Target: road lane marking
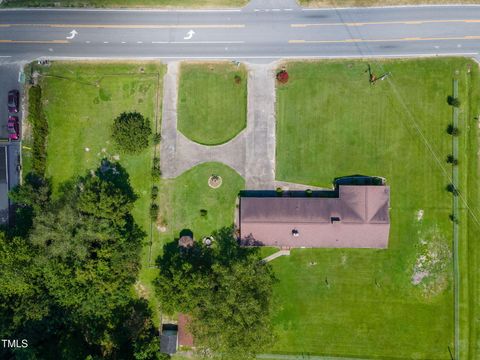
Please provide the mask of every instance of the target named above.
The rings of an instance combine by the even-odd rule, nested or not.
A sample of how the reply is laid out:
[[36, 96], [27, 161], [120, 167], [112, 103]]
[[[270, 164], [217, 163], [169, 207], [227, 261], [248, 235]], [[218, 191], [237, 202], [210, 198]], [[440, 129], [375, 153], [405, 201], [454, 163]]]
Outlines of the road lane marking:
[[152, 44], [242, 44], [246, 42], [244, 41], [187, 41], [152, 41]]
[[480, 35], [474, 35], [476, 36], [453, 37], [425, 37], [427, 38], [415, 37], [398, 38], [388, 39], [354, 39], [332, 40], [300, 40], [296, 39], [287, 41], [291, 44], [308, 43], [357, 43], [380, 42], [397, 42], [420, 41], [434, 41], [457, 40], [480, 40]]
[[192, 39], [192, 38], [195, 33], [195, 31], [193, 30], [189, 30], [184, 38], [184, 40], [188, 40]]
[[335, 26], [341, 26], [356, 27], [372, 25], [397, 25], [401, 24], [406, 25], [415, 25], [435, 23], [479, 23], [480, 19], [463, 20], [461, 19], [448, 19], [446, 20], [418, 20], [408, 21], [410, 20], [402, 21], [391, 21], [369, 22], [351, 22], [323, 23], [319, 23], [291, 24], [290, 26], [294, 28], [316, 27]]
[[75, 38], [75, 37], [78, 33], [74, 28], [70, 33], [70, 35], [65, 38], [67, 39], [71, 39]]
[[167, 29], [204, 28], [208, 29], [213, 28], [245, 28], [245, 24], [176, 24], [169, 25], [167, 24], [143, 25], [139, 24], [135, 25], [109, 24], [33, 24], [6, 24], [3, 26], [20, 27], [39, 27], [62, 28], [90, 28], [123, 29]]
[[0, 39], [0, 43], [16, 43], [35, 44], [68, 44], [71, 43], [67, 40], [14, 40]]

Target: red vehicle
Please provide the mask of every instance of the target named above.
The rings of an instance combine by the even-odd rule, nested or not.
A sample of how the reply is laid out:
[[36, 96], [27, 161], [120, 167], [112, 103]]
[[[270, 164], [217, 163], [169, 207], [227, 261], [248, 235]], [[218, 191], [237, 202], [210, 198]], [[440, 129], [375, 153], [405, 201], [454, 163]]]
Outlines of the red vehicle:
[[17, 116], [11, 116], [11, 114], [8, 118], [8, 125], [9, 139], [14, 141], [19, 140], [20, 136], [19, 120]]
[[18, 113], [19, 109], [19, 91], [17, 90], [10, 90], [8, 94], [8, 109], [9, 113]]

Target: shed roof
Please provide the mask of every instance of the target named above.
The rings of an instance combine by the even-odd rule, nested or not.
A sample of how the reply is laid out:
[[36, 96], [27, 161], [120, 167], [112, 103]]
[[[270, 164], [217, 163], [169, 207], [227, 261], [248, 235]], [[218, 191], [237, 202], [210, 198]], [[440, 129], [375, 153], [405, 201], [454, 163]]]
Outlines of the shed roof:
[[180, 313], [178, 319], [178, 342], [179, 346], [183, 346], [192, 347], [194, 346], [194, 338], [191, 332], [190, 331], [189, 327], [191, 320], [190, 316], [182, 313]]

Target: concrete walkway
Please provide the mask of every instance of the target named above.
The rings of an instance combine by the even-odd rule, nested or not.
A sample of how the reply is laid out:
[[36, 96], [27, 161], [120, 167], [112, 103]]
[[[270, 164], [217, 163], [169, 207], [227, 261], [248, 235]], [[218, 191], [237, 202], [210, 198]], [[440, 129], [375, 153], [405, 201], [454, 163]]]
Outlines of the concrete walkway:
[[263, 259], [262, 260], [262, 261], [267, 262], [269, 262], [279, 257], [284, 256], [289, 256], [290, 254], [290, 250], [280, 250], [276, 252]]
[[196, 143], [187, 138], [177, 130], [177, 112], [179, 69], [179, 62], [169, 62], [164, 80], [163, 101], [161, 155], [161, 164], [162, 178], [174, 178], [191, 168], [201, 163], [214, 161], [223, 163], [233, 168], [246, 179], [248, 189], [274, 189], [275, 167], [275, 86], [274, 65], [249, 65], [248, 93], [247, 104], [247, 128], [226, 144], [215, 146], [207, 146]]

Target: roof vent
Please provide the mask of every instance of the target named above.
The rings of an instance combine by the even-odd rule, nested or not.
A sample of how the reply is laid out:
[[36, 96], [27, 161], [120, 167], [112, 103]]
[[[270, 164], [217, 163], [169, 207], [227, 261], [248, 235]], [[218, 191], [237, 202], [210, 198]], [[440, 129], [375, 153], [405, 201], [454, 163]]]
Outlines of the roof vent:
[[296, 229], [292, 229], [292, 236], [297, 237], [299, 236], [299, 231]]
[[340, 217], [331, 217], [331, 223], [333, 224], [335, 222], [339, 222], [341, 221]]

